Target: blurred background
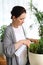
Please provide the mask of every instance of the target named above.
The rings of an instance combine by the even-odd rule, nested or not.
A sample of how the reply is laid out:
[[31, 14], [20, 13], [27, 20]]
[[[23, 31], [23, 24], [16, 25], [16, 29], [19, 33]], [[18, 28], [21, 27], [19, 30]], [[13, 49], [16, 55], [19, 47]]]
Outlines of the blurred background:
[[15, 7], [17, 5], [25, 7], [27, 12], [26, 18], [24, 24], [23, 24], [26, 35], [26, 37], [30, 38], [39, 39], [40, 38], [39, 35], [38, 31], [39, 25], [37, 21], [37, 19], [33, 14], [31, 10], [31, 6], [30, 3], [31, 3], [36, 7], [37, 7], [39, 11], [43, 11], [43, 0], [38, 1], [40, 0], [0, 0], [0, 27], [3, 25], [9, 25], [11, 22], [11, 14], [10, 13], [14, 5]]

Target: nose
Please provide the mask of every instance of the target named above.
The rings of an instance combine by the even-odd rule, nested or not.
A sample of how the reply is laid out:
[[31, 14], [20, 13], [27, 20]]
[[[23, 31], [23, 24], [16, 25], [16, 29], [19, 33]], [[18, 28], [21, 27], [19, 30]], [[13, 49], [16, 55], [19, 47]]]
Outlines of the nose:
[[24, 22], [25, 21], [22, 21], [22, 25]]
[[24, 23], [24, 19], [23, 18], [22, 23]]

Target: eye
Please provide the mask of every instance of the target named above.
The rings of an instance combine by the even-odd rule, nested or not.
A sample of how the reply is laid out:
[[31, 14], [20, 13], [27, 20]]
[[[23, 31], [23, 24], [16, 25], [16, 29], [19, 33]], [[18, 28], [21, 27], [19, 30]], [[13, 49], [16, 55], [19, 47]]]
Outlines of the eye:
[[22, 20], [21, 17], [20, 20]]
[[22, 20], [24, 20], [24, 18], [19, 19]]

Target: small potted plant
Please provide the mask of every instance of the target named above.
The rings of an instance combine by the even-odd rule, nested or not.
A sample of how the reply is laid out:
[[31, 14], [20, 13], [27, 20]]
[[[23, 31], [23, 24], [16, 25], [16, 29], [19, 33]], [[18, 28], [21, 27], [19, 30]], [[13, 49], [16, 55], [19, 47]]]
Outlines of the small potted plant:
[[4, 38], [4, 32], [7, 26], [6, 25], [2, 25], [0, 28], [0, 41], [2, 42]]
[[6, 28], [6, 25], [2, 25], [0, 28], [0, 54], [3, 55], [3, 42], [4, 36], [4, 32]]
[[33, 9], [36, 11], [34, 13], [38, 21], [40, 26], [39, 27], [39, 32], [40, 38], [37, 43], [34, 43], [30, 44], [29, 50], [29, 54], [27, 55], [29, 55], [29, 59], [30, 65], [43, 65], [43, 22], [42, 24], [43, 18], [43, 12], [38, 11], [38, 9], [37, 8], [33, 6]]
[[29, 53], [29, 57], [30, 65], [43, 65], [43, 39], [40, 39], [38, 43], [34, 43], [30, 44]]
[[5, 54], [3, 52], [3, 42], [4, 36], [4, 32], [7, 26], [6, 25], [2, 25], [0, 28], [0, 65], [7, 65], [7, 62]]

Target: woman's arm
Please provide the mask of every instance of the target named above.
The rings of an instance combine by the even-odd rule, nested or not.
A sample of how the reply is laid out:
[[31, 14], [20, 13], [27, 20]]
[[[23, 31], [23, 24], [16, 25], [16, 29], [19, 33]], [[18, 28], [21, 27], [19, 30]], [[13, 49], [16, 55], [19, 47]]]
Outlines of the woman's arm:
[[5, 30], [3, 43], [4, 45], [4, 54], [5, 52], [6, 56], [11, 57], [15, 54], [15, 49], [14, 44], [16, 43], [13, 43], [11, 36], [12, 35], [11, 32], [10, 27], [9, 27]]
[[31, 42], [30, 40], [24, 39], [25, 40], [21, 40], [17, 42], [14, 44], [15, 48], [15, 50], [19, 49], [22, 45], [25, 45], [29, 47]]

